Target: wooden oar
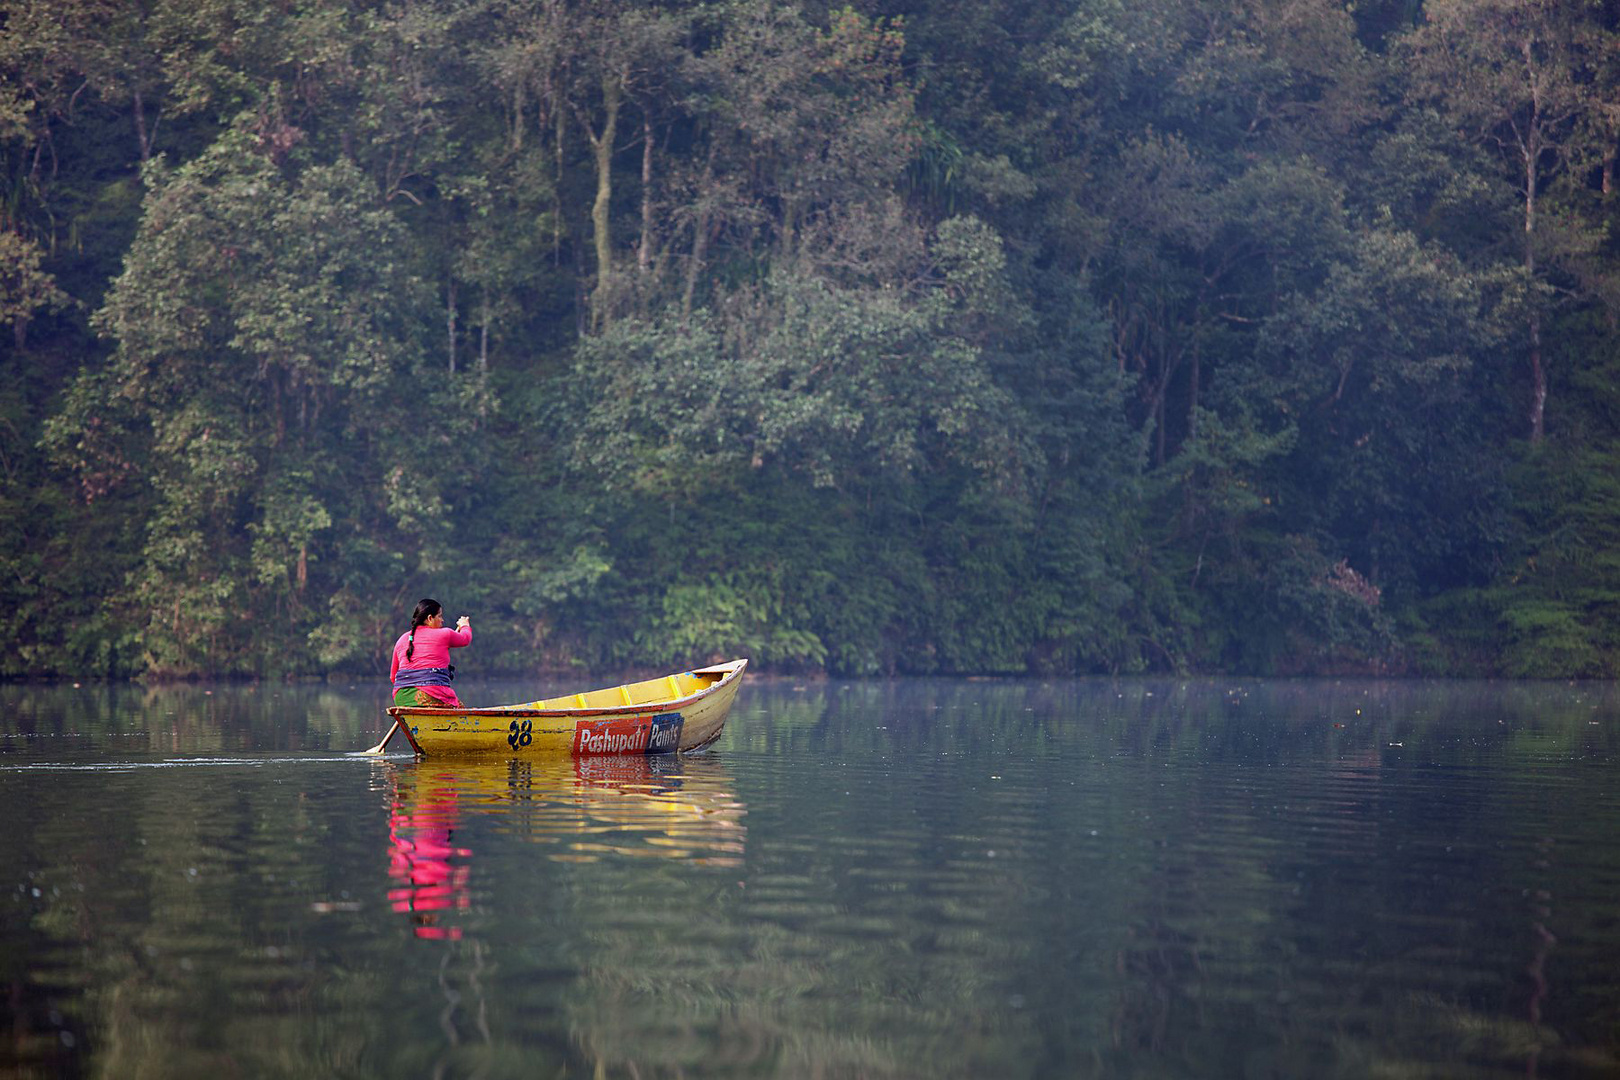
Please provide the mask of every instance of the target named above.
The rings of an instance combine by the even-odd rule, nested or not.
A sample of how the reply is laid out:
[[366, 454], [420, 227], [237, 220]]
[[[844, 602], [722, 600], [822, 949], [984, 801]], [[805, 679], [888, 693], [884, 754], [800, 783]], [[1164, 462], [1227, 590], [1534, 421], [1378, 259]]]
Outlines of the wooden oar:
[[387, 744], [394, 734], [401, 726], [401, 722], [396, 718], [392, 726], [380, 742], [375, 746], [367, 750], [360, 752], [365, 755], [382, 755]]
[[381, 742], [374, 747], [357, 753], [364, 755], [377, 756], [382, 754], [387, 744], [396, 732], [402, 733], [410, 744], [413, 751], [419, 756], [425, 756], [423, 751], [413, 735], [411, 729], [400, 716], [396, 715], [394, 723]]

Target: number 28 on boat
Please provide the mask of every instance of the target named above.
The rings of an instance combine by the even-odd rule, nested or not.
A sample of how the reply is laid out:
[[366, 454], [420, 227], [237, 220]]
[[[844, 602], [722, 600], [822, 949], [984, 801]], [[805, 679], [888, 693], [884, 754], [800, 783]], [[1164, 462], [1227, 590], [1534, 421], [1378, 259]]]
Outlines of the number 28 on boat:
[[[541, 755], [658, 754], [697, 750], [712, 743], [721, 733], [748, 661], [739, 660], [642, 681], [522, 703], [488, 708], [435, 709], [397, 706], [386, 709], [396, 722], [395, 730], [403, 731], [418, 755]], [[387, 737], [370, 753], [380, 753]]]

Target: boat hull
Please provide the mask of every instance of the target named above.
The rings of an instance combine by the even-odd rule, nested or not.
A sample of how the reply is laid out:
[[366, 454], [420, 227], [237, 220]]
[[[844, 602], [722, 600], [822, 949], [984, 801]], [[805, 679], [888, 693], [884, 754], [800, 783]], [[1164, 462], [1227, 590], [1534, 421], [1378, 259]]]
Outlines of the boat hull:
[[561, 706], [562, 698], [487, 709], [433, 709], [393, 707], [386, 711], [400, 723], [421, 755], [500, 755], [516, 757], [559, 755], [651, 754], [696, 751], [720, 736], [748, 661], [737, 661], [638, 683], [571, 696], [575, 705]]

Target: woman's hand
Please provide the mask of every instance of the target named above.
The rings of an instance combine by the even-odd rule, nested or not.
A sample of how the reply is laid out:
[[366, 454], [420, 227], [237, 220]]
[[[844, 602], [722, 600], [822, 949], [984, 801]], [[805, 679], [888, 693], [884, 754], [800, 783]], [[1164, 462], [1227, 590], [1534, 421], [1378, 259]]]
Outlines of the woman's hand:
[[459, 631], [470, 627], [470, 618], [464, 615], [459, 617], [455, 628]]

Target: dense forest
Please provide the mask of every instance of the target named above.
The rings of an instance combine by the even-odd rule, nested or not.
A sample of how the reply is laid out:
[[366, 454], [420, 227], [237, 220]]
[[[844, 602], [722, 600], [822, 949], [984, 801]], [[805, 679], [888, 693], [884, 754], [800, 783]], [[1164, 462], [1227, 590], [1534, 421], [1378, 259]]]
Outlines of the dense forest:
[[842, 673], [1359, 672], [1566, 677], [1620, 675], [1620, 192], [1620, 0], [872, 0], [845, 7], [768, 0], [0, 0], [0, 599], [15, 629], [0, 674], [158, 677], [376, 672], [420, 595], [474, 616], [480, 671], [676, 664], [747, 654], [770, 669]]

